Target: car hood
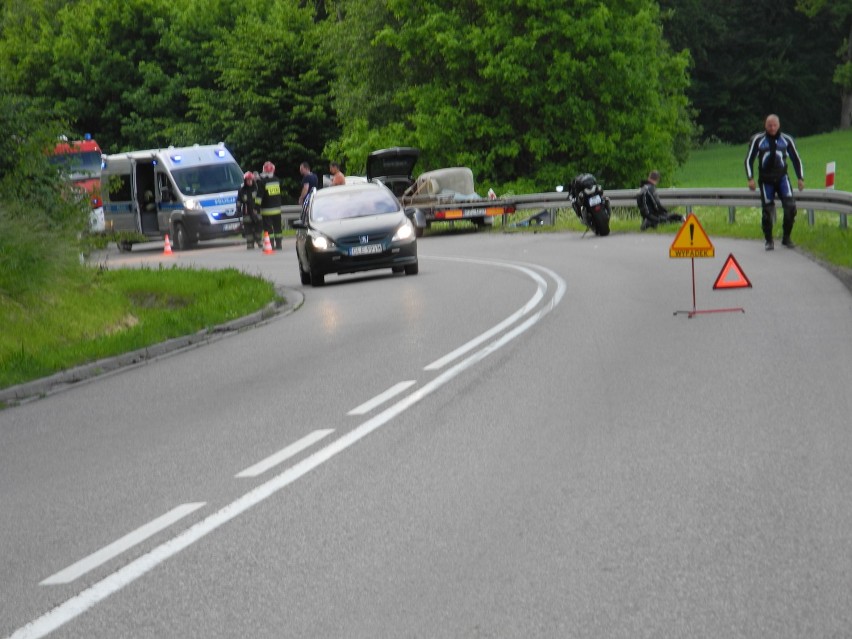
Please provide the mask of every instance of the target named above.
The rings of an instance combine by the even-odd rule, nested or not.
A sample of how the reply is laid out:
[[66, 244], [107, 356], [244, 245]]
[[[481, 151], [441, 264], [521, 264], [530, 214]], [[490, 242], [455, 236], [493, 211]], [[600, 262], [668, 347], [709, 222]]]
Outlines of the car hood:
[[333, 240], [360, 235], [382, 235], [392, 233], [407, 219], [403, 211], [362, 217], [324, 221], [310, 225]]
[[410, 178], [420, 153], [419, 149], [411, 147], [395, 147], [376, 151], [369, 154], [367, 160], [366, 175], [368, 180], [379, 177], [401, 177]]

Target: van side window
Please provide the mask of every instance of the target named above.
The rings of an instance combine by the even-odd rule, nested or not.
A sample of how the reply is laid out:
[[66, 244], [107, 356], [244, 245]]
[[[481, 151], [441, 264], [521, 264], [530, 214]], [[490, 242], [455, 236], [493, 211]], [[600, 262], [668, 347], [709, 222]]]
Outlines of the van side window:
[[[110, 182], [111, 190], [110, 199], [114, 201], [129, 201], [132, 199], [131, 190], [131, 180], [129, 174], [122, 174], [114, 177]], [[113, 189], [113, 184], [116, 187]]]

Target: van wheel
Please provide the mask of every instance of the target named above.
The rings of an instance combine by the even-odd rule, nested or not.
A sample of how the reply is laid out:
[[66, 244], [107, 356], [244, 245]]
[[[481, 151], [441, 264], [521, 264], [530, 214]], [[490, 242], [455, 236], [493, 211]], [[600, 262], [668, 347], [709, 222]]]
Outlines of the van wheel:
[[182, 223], [176, 223], [174, 227], [174, 240], [173, 245], [175, 250], [182, 251], [188, 249], [190, 246], [190, 242], [189, 237]]

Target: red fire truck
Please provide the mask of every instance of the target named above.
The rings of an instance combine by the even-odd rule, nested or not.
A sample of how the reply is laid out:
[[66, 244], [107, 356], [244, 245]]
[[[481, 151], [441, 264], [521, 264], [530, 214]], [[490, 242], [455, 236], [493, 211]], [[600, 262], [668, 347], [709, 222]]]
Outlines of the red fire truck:
[[62, 136], [54, 149], [51, 162], [59, 167], [70, 181], [89, 196], [91, 207], [90, 227], [92, 231], [103, 231], [105, 228], [103, 206], [100, 190], [101, 186], [100, 180], [102, 164], [102, 151], [97, 142], [87, 133], [82, 140], [68, 141], [66, 137]]

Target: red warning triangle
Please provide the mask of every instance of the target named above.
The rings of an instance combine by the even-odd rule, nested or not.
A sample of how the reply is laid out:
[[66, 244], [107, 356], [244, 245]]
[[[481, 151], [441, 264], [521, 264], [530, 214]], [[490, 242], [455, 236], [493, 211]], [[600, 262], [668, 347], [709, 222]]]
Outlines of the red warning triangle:
[[729, 255], [713, 286], [714, 289], [752, 287], [751, 283], [736, 260], [732, 253]]

